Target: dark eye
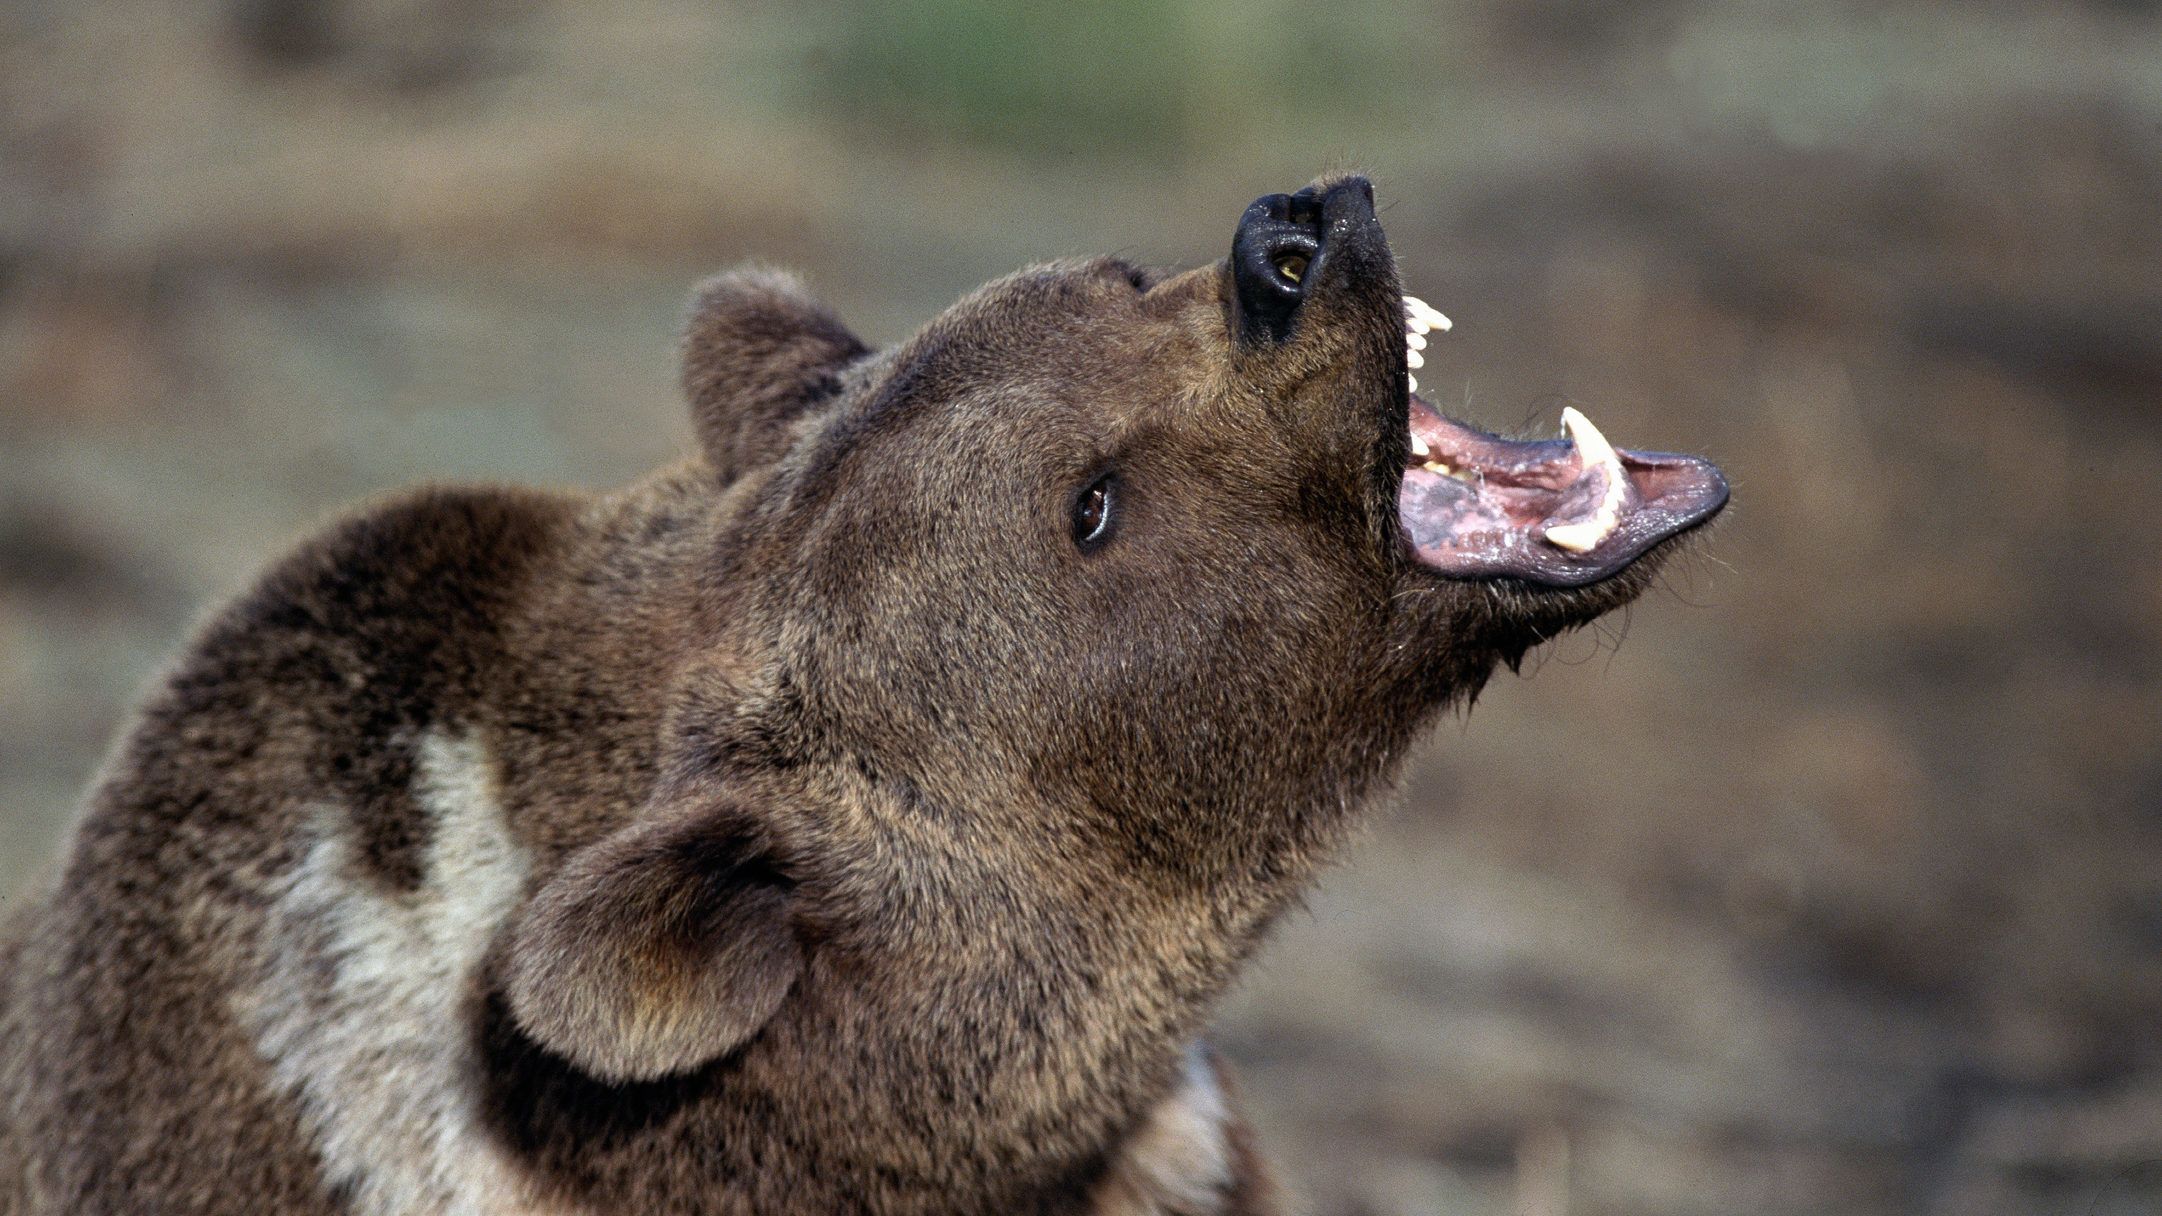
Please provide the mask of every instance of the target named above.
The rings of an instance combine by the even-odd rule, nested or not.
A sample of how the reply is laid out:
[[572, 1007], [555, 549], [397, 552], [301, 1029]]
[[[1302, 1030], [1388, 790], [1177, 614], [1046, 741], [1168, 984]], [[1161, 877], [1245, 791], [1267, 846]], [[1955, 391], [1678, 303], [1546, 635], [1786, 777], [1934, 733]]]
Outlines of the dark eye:
[[1095, 481], [1076, 498], [1072, 509], [1071, 526], [1073, 542], [1084, 553], [1092, 552], [1101, 547], [1110, 535], [1116, 496], [1115, 484], [1112, 475], [1106, 474]]

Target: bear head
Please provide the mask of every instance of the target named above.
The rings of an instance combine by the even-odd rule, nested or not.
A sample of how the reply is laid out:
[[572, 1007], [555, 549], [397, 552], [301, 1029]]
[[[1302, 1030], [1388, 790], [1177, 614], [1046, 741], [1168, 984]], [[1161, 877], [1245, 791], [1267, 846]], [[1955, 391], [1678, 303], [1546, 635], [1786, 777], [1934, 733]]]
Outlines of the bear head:
[[[1170, 275], [1107, 258], [1040, 265], [978, 289], [891, 350], [872, 352], [788, 276], [756, 269], [723, 276], [702, 290], [685, 337], [685, 381], [701, 446], [688, 541], [666, 548], [691, 590], [649, 693], [664, 705], [648, 797], [567, 844], [513, 924], [500, 965], [507, 1018], [566, 1070], [608, 1085], [697, 1082], [846, 1136], [881, 1127], [881, 1170], [913, 1162], [927, 1178], [1026, 1160], [1069, 1169], [1161, 1087], [1227, 979], [1393, 773], [1419, 728], [1533, 646], [1628, 601], [1646, 586], [1672, 539], [1716, 514], [1727, 493], [1717, 470], [1693, 458], [1612, 450], [1584, 423], [1570, 440], [1510, 442], [1448, 420], [1410, 391], [1406, 337], [1427, 325], [1407, 304], [1365, 180], [1353, 176], [1258, 200], [1241, 216], [1227, 260]], [[935, 1144], [932, 1130], [963, 1123], [972, 1149]]]

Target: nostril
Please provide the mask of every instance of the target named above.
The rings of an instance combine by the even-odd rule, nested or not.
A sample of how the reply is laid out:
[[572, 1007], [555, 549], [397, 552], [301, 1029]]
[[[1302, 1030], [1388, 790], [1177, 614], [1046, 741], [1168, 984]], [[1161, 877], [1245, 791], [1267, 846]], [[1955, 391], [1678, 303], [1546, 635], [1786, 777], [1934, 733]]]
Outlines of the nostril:
[[1309, 285], [1321, 248], [1318, 202], [1310, 197], [1278, 194], [1258, 199], [1243, 215], [1234, 238], [1232, 261], [1238, 310], [1237, 327], [1240, 340], [1249, 345], [1281, 343], [1290, 337], [1294, 317]]
[[1259, 256], [1266, 266], [1265, 273], [1276, 290], [1297, 296], [1303, 293], [1312, 265], [1320, 251], [1320, 242], [1307, 232], [1287, 227], [1282, 230], [1268, 234], [1256, 243]]
[[1324, 198], [1313, 187], [1309, 186], [1286, 198], [1284, 217], [1294, 224], [1318, 230], [1322, 220]]

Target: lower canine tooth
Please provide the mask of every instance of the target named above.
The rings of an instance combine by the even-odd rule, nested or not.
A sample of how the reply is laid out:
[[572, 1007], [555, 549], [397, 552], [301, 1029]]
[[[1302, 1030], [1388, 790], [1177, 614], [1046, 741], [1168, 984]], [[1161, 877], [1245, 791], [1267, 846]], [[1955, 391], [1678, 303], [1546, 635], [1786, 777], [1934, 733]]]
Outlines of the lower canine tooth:
[[1562, 414], [1564, 428], [1577, 449], [1581, 465], [1586, 475], [1596, 466], [1604, 470], [1606, 483], [1602, 497], [1589, 520], [1553, 526], [1544, 531], [1547, 542], [1574, 553], [1588, 553], [1605, 540], [1618, 526], [1621, 508], [1628, 490], [1627, 474], [1617, 454], [1603, 435], [1583, 414], [1572, 407], [1565, 407]]
[[1575, 444], [1586, 468], [1595, 465], [1611, 465], [1618, 468], [1619, 462], [1609, 442], [1587, 417], [1573, 407], [1563, 407], [1562, 418], [1564, 429]]
[[1556, 546], [1575, 553], [1586, 553], [1596, 548], [1611, 530], [1611, 524], [1603, 525], [1596, 520], [1551, 527], [1544, 532], [1545, 539]]

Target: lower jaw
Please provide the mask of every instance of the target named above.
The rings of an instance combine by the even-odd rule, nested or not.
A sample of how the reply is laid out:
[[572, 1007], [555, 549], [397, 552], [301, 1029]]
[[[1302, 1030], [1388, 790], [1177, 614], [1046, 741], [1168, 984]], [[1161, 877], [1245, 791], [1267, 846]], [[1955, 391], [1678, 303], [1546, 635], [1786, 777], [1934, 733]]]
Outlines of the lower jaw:
[[1416, 396], [1410, 401], [1411, 460], [1398, 489], [1399, 521], [1412, 561], [1440, 578], [1508, 580], [1543, 588], [1578, 588], [1613, 578], [1669, 539], [1711, 518], [1726, 502], [1726, 483], [1715, 467], [1693, 457], [1615, 450], [1580, 413], [1564, 411], [1568, 439], [1525, 441], [1505, 440], [1447, 420]]

